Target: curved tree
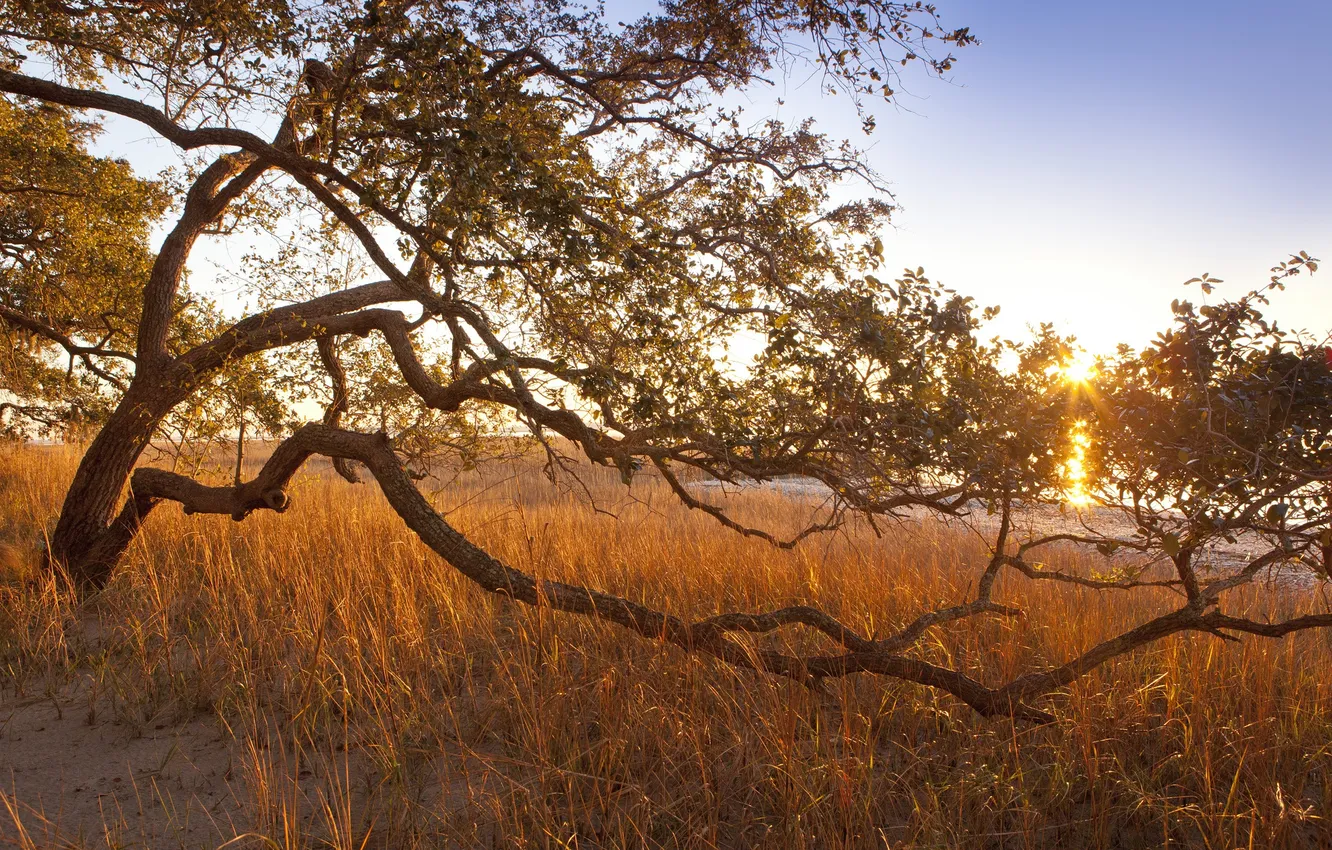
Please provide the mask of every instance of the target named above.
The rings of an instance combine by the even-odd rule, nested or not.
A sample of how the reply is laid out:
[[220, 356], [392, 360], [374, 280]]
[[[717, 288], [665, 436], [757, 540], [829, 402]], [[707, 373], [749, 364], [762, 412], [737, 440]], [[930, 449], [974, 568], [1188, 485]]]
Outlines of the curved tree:
[[[863, 670], [947, 689], [983, 713], [1049, 719], [1026, 703], [1142, 641], [1135, 637], [997, 688], [904, 654], [931, 627], [968, 616], [1019, 612], [990, 598], [997, 573], [1006, 567], [1048, 578], [1013, 537], [1013, 505], [1058, 499], [1058, 461], [1069, 439], [1070, 391], [1052, 371], [1063, 344], [1048, 333], [1016, 351], [1022, 369], [1003, 370], [1009, 347], [978, 342], [980, 310], [916, 272], [889, 283], [874, 276], [883, 249], [875, 235], [891, 209], [884, 201], [835, 202], [849, 178], [883, 195], [881, 181], [853, 147], [821, 135], [813, 124], [748, 119], [731, 96], [796, 63], [811, 63], [827, 87], [858, 107], [864, 97], [893, 97], [899, 69], [914, 63], [937, 75], [952, 68], [951, 50], [975, 41], [966, 29], [942, 29], [931, 6], [882, 0], [676, 2], [627, 25], [572, 4], [495, 2], [207, 2], [26, 4], [2, 12], [0, 92], [69, 109], [101, 110], [141, 124], [186, 154], [193, 166], [173, 223], [140, 285], [131, 377], [79, 467], [51, 541], [51, 558], [83, 584], [104, 585], [147, 514], [164, 500], [241, 520], [254, 510], [285, 510], [287, 481], [312, 453], [366, 466], [405, 522], [448, 562], [485, 589], [527, 603], [592, 616], [724, 661], [810, 681]], [[858, 510], [871, 517], [916, 508], [954, 515], [985, 502], [1000, 515], [994, 551], [971, 600], [924, 614], [889, 638], [865, 637], [811, 606], [687, 622], [621, 596], [531, 577], [495, 560], [452, 528], [417, 490], [391, 434], [344, 430], [351, 395], [339, 353], [349, 336], [382, 339], [404, 386], [422, 407], [442, 413], [503, 409], [557, 455], [567, 445], [629, 478], [650, 465], [685, 502], [738, 531], [788, 546]], [[172, 472], [134, 466], [167, 416], [227, 369], [268, 352], [314, 348], [335, 389], [324, 423], [302, 426], [280, 444], [255, 480], [212, 488]], [[280, 218], [295, 203], [314, 211], [321, 232], [348, 234], [379, 280], [350, 283], [274, 304], [209, 335], [180, 332], [178, 303], [191, 251], [201, 238]], [[682, 467], [730, 481], [803, 474], [828, 486], [832, 512], [789, 541], [739, 523], [683, 486]], [[817, 628], [843, 649], [808, 658], [750, 649], [731, 636], [793, 624]], [[728, 362], [728, 344], [743, 332], [765, 341], [750, 364]], [[447, 354], [434, 363], [420, 353], [441, 338]], [[1180, 627], [1223, 629], [1189, 613]], [[1143, 639], [1172, 631], [1151, 625]]]

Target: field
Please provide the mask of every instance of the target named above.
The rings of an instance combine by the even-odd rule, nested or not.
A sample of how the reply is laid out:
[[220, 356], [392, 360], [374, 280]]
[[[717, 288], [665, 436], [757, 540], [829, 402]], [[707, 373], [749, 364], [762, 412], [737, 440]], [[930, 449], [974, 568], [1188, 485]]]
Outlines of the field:
[[[1044, 727], [980, 718], [955, 700], [922, 687], [866, 676], [829, 683], [824, 692], [726, 667], [583, 619], [515, 605], [475, 590], [418, 542], [370, 485], [348, 486], [317, 465], [294, 483], [292, 510], [237, 522], [160, 507], [109, 589], [84, 601], [33, 569], [33, 541], [52, 525], [77, 455], [65, 448], [10, 449], [0, 455], [0, 538], [5, 541], [0, 619], [0, 845], [99, 847], [965, 848], [1332, 847], [1332, 635], [1311, 631], [1283, 641], [1224, 642], [1203, 634], [1174, 638], [1097, 671], [1053, 700], [1058, 723]], [[464, 475], [434, 496], [462, 531], [520, 569], [608, 588], [691, 618], [811, 600], [866, 632], [885, 633], [930, 605], [962, 597], [986, 558], [982, 541], [942, 525], [907, 523], [878, 538], [861, 527], [810, 541], [792, 553], [742, 538], [683, 508], [650, 477], [625, 490], [617, 474], [585, 469], [586, 490], [547, 483], [534, 460]], [[1108, 594], [1006, 577], [995, 596], [1026, 608], [1025, 619], [972, 621], [938, 630], [918, 650], [993, 682], [1068, 656], [1170, 605], [1166, 593]], [[1254, 616], [1325, 608], [1324, 590], [1259, 588], [1231, 605]], [[793, 528], [802, 507], [782, 494], [750, 494], [735, 505], [746, 519]], [[793, 629], [771, 639], [814, 647], [820, 637]]]

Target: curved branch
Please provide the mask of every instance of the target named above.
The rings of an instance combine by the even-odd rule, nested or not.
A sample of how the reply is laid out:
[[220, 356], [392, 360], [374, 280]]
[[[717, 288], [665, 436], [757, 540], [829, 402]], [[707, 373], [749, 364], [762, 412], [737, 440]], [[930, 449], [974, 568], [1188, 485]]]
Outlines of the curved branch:
[[173, 306], [191, 249], [199, 236], [241, 195], [261, 176], [269, 165], [245, 154], [222, 154], [204, 170], [189, 189], [180, 217], [159, 248], [148, 280], [144, 288], [142, 314], [138, 330], [136, 355], [138, 363], [137, 374], [148, 374], [161, 368], [171, 359], [167, 351], [167, 341], [171, 322], [175, 315]]
[[31, 316], [0, 304], [0, 319], [11, 325], [28, 331], [58, 344], [69, 354], [75, 356], [92, 356], [122, 359], [132, 363], [135, 359], [134, 355], [127, 352], [95, 346], [82, 345], [53, 327]]
[[[284, 510], [290, 503], [283, 488], [312, 453], [358, 460], [375, 476], [392, 507], [432, 550], [482, 588], [530, 605], [548, 607], [613, 623], [647, 637], [713, 656], [731, 665], [782, 675], [806, 682], [863, 671], [890, 676], [946, 690], [986, 716], [1002, 715], [1039, 722], [1050, 722], [1053, 716], [1023, 704], [1023, 700], [1049, 693], [1114, 657], [1179, 630], [1246, 627], [1245, 621], [1208, 621], [1191, 606], [1159, 618], [1104, 643], [1062, 666], [1024, 676], [998, 688], [990, 688], [960, 672], [899, 655], [888, 650], [935, 623], [982, 611], [1013, 612], [985, 601], [923, 616], [896, 638], [881, 642], [869, 641], [827, 614], [809, 606], [793, 606], [764, 614], [724, 613], [693, 624], [625, 598], [576, 585], [540, 580], [502, 563], [467, 540], [431, 507], [402, 467], [386, 437], [342, 431], [322, 425], [306, 425], [278, 447], [255, 479], [236, 487], [208, 487], [163, 470], [139, 469], [132, 478], [133, 505], [150, 506], [162, 498], [181, 502], [187, 512], [225, 513], [240, 519], [254, 509]], [[729, 631], [766, 632], [789, 624], [807, 624], [852, 650], [847, 655], [801, 657], [768, 650], [751, 650], [725, 637]], [[1286, 630], [1328, 624], [1332, 615], [1287, 623]], [[136, 506], [134, 517], [145, 512]]]
[[651, 459], [671, 490], [684, 505], [692, 510], [699, 510], [711, 516], [724, 526], [745, 536], [761, 539], [780, 549], [792, 549], [806, 538], [814, 534], [835, 529], [842, 524], [836, 516], [824, 523], [812, 523], [789, 539], [780, 539], [768, 532], [741, 524], [730, 517], [723, 509], [696, 498], [688, 492], [675, 474], [667, 467], [664, 457], [654, 454]]
[[1139, 551], [1146, 551], [1150, 548], [1140, 541], [1117, 538], [1063, 532], [1047, 535], [1020, 543], [1017, 552], [1019, 558], [1034, 549], [1058, 542], [1067, 542], [1085, 545], [1112, 545], [1117, 548], [1121, 548]]
[[[858, 671], [874, 672], [945, 689], [987, 716], [1001, 714], [1045, 722], [1052, 716], [1016, 703], [1002, 708], [993, 695], [997, 693], [959, 672], [878, 650], [830, 616], [803, 605], [764, 615], [724, 614], [690, 625], [680, 618], [615, 595], [563, 582], [539, 580], [500, 562], [469, 541], [441, 517], [417, 489], [398, 460], [387, 437], [339, 430], [311, 423], [280, 444], [255, 478], [236, 487], [209, 487], [167, 471], [140, 467], [131, 478], [132, 500], [121, 514], [139, 520], [161, 498], [180, 502], [187, 513], [221, 513], [240, 519], [255, 509], [285, 510], [289, 503], [284, 487], [311, 454], [352, 459], [364, 464], [379, 483], [391, 506], [434, 552], [483, 589], [533, 606], [542, 606], [613, 623], [648, 638], [665, 641], [690, 651], [706, 653], [734, 666], [768, 672], [805, 682]], [[767, 631], [793, 622], [809, 625], [860, 651], [847, 656], [803, 658], [772, 651], [752, 651], [724, 636], [727, 631]]]
[[1228, 616], [1213, 610], [1203, 617], [1204, 621], [1214, 628], [1247, 633], [1272, 638], [1280, 638], [1294, 632], [1314, 628], [1323, 628], [1332, 627], [1332, 614], [1312, 614], [1274, 623], [1260, 623], [1245, 619]]
[[[330, 427], [339, 427], [342, 415], [347, 411], [349, 398], [346, 372], [337, 353], [334, 336], [321, 336], [316, 340], [317, 348], [322, 364], [329, 375], [332, 383], [332, 398], [324, 416], [324, 424]], [[342, 478], [350, 483], [360, 483], [360, 478], [345, 458], [333, 458], [332, 462], [333, 468]]]
[[1003, 556], [1003, 563], [1014, 568], [1029, 579], [1038, 580], [1052, 580], [1094, 589], [1109, 590], [1131, 589], [1148, 587], [1177, 588], [1184, 583], [1178, 579], [1145, 581], [1133, 579], [1126, 579], [1115, 581], [1092, 579], [1067, 573], [1039, 568], [1016, 556]]
[[345, 318], [345, 314], [378, 304], [407, 300], [408, 296], [393, 281], [379, 281], [342, 290], [299, 303], [277, 307], [244, 319], [209, 341], [195, 347], [178, 358], [176, 367], [197, 379], [235, 358], [311, 339], [332, 331], [333, 324], [341, 328], [337, 332], [364, 335], [374, 329], [376, 320], [371, 315], [391, 311], [365, 311], [356, 319]]
[[996, 603], [983, 598], [971, 602], [929, 612], [920, 616], [914, 621], [895, 635], [889, 638], [873, 642], [873, 648], [881, 652], [895, 652], [912, 644], [934, 626], [982, 614], [994, 614], [1011, 617], [1020, 617], [1025, 614], [1021, 609]]
[[1253, 559], [1234, 575], [1224, 579], [1219, 579], [1208, 583], [1201, 588], [1201, 593], [1205, 599], [1215, 600], [1222, 592], [1249, 582], [1266, 567], [1274, 565], [1291, 557], [1291, 553], [1287, 552], [1283, 549], [1278, 548], [1269, 551], [1258, 557]]
[[720, 633], [734, 631], [753, 633], [767, 633], [790, 624], [803, 624], [821, 632], [855, 652], [866, 652], [875, 650], [876, 643], [861, 636], [831, 616], [816, 608], [802, 606], [791, 606], [774, 611], [759, 614], [745, 613], [729, 613], [721, 614], [693, 624], [690, 628], [696, 639], [705, 642]]
[[[204, 127], [189, 129], [178, 125], [157, 109], [130, 98], [109, 93], [75, 88], [0, 68], [0, 90], [70, 107], [98, 110], [118, 114], [143, 124], [170, 142], [185, 150], [207, 147], [235, 147], [261, 160], [264, 168], [275, 166], [282, 169], [311, 191], [344, 223], [353, 224], [345, 216], [356, 217], [315, 176], [320, 176], [347, 190], [363, 204], [416, 242], [436, 263], [446, 261], [431, 245], [441, 239], [437, 233], [433, 238], [375, 197], [370, 189], [331, 165], [300, 154], [286, 145], [270, 143], [251, 132], [229, 127]], [[368, 230], [362, 225], [353, 230], [377, 264], [391, 278], [401, 284], [405, 279], [379, 247]], [[279, 144], [291, 134], [285, 121], [278, 138]]]

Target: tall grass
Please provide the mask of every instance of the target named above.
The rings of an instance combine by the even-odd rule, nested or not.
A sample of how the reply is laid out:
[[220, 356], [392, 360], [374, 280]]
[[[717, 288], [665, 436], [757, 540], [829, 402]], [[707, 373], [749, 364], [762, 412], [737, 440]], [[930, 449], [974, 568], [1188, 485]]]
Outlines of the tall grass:
[[[418, 542], [369, 484], [354, 488], [316, 469], [294, 482], [291, 511], [248, 518], [186, 517], [173, 505], [157, 510], [109, 589], [81, 602], [54, 580], [10, 581], [0, 592], [0, 704], [45, 693], [83, 701], [88, 712], [134, 729], [207, 718], [229, 737], [248, 820], [245, 842], [282, 847], [940, 847], [1331, 847], [1332, 641], [1322, 632], [1232, 644], [1202, 634], [1175, 638], [1105, 667], [1056, 697], [1058, 724], [1040, 728], [982, 719], [954, 700], [925, 688], [867, 676], [828, 683], [823, 692], [737, 670], [585, 620], [513, 604], [474, 589]], [[859, 528], [785, 552], [733, 534], [682, 508], [651, 478], [625, 488], [591, 469], [584, 476], [601, 512], [574, 491], [546, 483], [535, 463], [462, 478], [436, 495], [437, 505], [474, 540], [523, 570], [604, 587], [690, 617], [811, 600], [867, 633], [886, 633], [929, 606], [962, 597], [986, 558], [982, 542], [944, 526], [915, 524], [892, 529], [881, 539]], [[1006, 578], [995, 596], [1026, 607], [1025, 619], [971, 621], [937, 630], [916, 651], [993, 682], [1070, 655], [1171, 605], [1168, 595], [1104, 593]], [[76, 457], [63, 449], [25, 449], [0, 457], [0, 529], [8, 542], [27, 546], [51, 526]], [[794, 525], [802, 506], [779, 496], [753, 494], [735, 505], [749, 519]], [[1258, 590], [1232, 604], [1255, 616], [1322, 604]], [[820, 638], [790, 629], [767, 640], [811, 650]]]

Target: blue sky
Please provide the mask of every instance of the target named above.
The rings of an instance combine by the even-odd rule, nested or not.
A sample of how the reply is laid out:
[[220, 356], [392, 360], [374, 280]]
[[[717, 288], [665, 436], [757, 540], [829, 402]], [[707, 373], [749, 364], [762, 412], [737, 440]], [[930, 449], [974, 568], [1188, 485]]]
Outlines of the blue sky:
[[[945, 26], [969, 25], [984, 43], [963, 51], [949, 83], [912, 76], [898, 107], [877, 106], [878, 131], [866, 138], [846, 98], [821, 98], [816, 82], [779, 81], [772, 92], [754, 92], [751, 114], [759, 119], [782, 97], [781, 117], [793, 122], [814, 114], [825, 131], [868, 145], [871, 162], [891, 183], [901, 209], [885, 242], [888, 272], [923, 265], [931, 276], [983, 302], [1004, 307], [994, 332], [1020, 336], [1026, 324], [1049, 320], [1096, 352], [1122, 341], [1140, 345], [1169, 324], [1171, 299], [1202, 296], [1181, 282], [1204, 271], [1227, 281], [1216, 296], [1238, 295], [1265, 281], [1270, 266], [1301, 249], [1332, 263], [1332, 52], [1332, 2], [1141, 2], [937, 0]], [[1271, 307], [1284, 324], [1323, 333], [1332, 330], [1332, 271], [1298, 279]], [[111, 119], [101, 146], [150, 172], [174, 158], [168, 146], [138, 126]], [[235, 254], [217, 244], [204, 250], [196, 282]], [[611, 19], [635, 18], [649, 4], [610, 0]]]
[[[1089, 349], [1104, 350], [1123, 340], [1139, 345], [1168, 324], [1172, 298], [1201, 296], [1181, 283], [1204, 270], [1226, 281], [1216, 295], [1239, 294], [1266, 280], [1271, 265], [1300, 249], [1332, 262], [1332, 3], [1324, 2], [1005, 2], [939, 0], [943, 24], [971, 26], [984, 43], [962, 51], [950, 85], [913, 79], [901, 110], [881, 109], [870, 155], [877, 168], [889, 178], [902, 209], [886, 242], [889, 268], [920, 265], [952, 287], [1005, 308], [997, 329], [1018, 334], [1025, 323], [1046, 320], [1078, 336]], [[1271, 307], [1282, 323], [1325, 333], [1332, 329], [1332, 271], [1298, 279]], [[801, 112], [836, 115], [809, 90], [787, 92], [786, 118]], [[857, 133], [853, 121], [824, 122], [828, 130]]]

